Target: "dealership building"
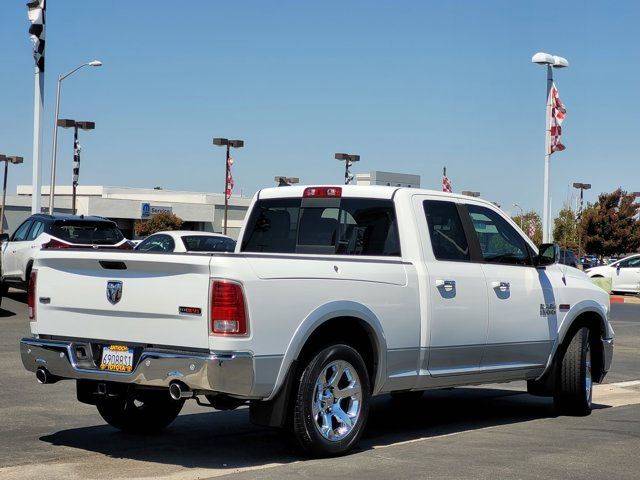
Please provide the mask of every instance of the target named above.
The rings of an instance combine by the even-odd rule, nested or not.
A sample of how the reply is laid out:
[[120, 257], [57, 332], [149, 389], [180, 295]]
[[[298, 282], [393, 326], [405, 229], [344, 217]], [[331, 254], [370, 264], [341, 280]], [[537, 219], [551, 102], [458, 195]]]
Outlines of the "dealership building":
[[[126, 237], [132, 239], [136, 238], [133, 226], [137, 220], [148, 219], [160, 212], [164, 211], [173, 213], [184, 221], [183, 228], [187, 230], [194, 230], [221, 233], [223, 229], [224, 209], [224, 194], [101, 186], [77, 186], [77, 214], [101, 216], [115, 221]], [[16, 195], [6, 195], [6, 213], [4, 221], [4, 231], [11, 233], [31, 214], [31, 205], [32, 187], [28, 185], [18, 185]], [[232, 195], [229, 199], [227, 229], [229, 237], [237, 238], [247, 210], [251, 201], [250, 197]], [[72, 186], [57, 186], [55, 190], [55, 212], [71, 213], [72, 195]], [[49, 187], [42, 187], [42, 206], [44, 212], [49, 204]]]
[[[115, 221], [126, 237], [130, 239], [136, 239], [134, 227], [136, 221], [150, 218], [156, 214], [164, 211], [173, 213], [184, 221], [182, 229], [222, 233], [224, 214], [224, 195], [220, 193], [210, 193], [122, 187], [100, 186], [77, 186], [77, 215], [92, 215], [104, 217]], [[16, 195], [7, 195], [4, 223], [4, 232], [11, 233], [31, 214], [32, 185], [18, 185]], [[420, 188], [420, 175], [374, 171], [356, 175], [356, 184], [361, 185], [385, 185]], [[252, 197], [231, 195], [228, 208], [227, 234], [233, 238], [237, 239]], [[55, 190], [55, 212], [72, 213], [72, 186], [57, 186]], [[44, 186], [41, 191], [43, 212], [49, 206], [49, 186]]]

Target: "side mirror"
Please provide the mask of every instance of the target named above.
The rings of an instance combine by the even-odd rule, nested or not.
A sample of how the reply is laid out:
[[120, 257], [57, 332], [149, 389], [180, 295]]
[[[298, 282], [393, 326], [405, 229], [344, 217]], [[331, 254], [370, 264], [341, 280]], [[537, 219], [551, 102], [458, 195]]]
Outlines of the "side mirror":
[[9, 241], [10, 235], [6, 233], [2, 233], [1, 235], [0, 233], [0, 243]]
[[541, 244], [539, 247], [539, 253], [535, 260], [536, 267], [543, 267], [555, 264], [559, 262], [560, 256], [560, 250], [558, 245], [553, 243], [548, 243], [546, 244]]

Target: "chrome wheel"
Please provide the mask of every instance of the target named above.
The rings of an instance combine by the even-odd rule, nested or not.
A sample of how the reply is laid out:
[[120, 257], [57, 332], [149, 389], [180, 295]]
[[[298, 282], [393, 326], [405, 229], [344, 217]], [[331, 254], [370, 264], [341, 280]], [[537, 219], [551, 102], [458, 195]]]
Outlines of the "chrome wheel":
[[330, 363], [322, 370], [316, 381], [312, 407], [312, 414], [316, 428], [325, 439], [332, 441], [339, 441], [346, 437], [357, 424], [360, 414], [362, 402], [362, 393], [361, 382], [356, 370], [348, 361], [339, 360]]

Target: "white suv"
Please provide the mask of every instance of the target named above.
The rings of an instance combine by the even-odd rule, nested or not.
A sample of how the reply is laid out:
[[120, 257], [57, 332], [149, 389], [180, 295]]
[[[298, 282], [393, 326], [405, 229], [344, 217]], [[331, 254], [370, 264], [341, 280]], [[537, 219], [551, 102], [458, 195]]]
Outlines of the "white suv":
[[5, 236], [3, 240], [1, 257], [2, 295], [11, 286], [25, 289], [28, 283], [32, 264], [38, 252], [42, 249], [77, 248], [115, 248], [129, 250], [133, 248], [113, 221], [101, 217], [87, 216], [77, 216], [65, 214], [35, 214], [30, 217], [19, 226], [11, 237]]

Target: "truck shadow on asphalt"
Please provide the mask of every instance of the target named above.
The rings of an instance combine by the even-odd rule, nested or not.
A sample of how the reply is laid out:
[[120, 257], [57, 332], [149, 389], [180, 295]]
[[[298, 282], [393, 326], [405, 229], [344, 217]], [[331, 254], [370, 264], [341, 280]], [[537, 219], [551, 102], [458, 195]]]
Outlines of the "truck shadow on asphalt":
[[[217, 411], [181, 415], [163, 434], [138, 436], [121, 433], [109, 426], [94, 426], [64, 430], [39, 438], [44, 442], [99, 453], [113, 458], [126, 459], [195, 468], [231, 469], [297, 461], [302, 459], [287, 444], [285, 434], [273, 429], [254, 426], [249, 423], [247, 409], [228, 412]], [[520, 391], [482, 388], [458, 388], [427, 392], [421, 399], [414, 401], [397, 401], [385, 396], [373, 399], [368, 424], [356, 452], [412, 440], [425, 439], [475, 430], [548, 418], [556, 417], [552, 399], [529, 396]]]

